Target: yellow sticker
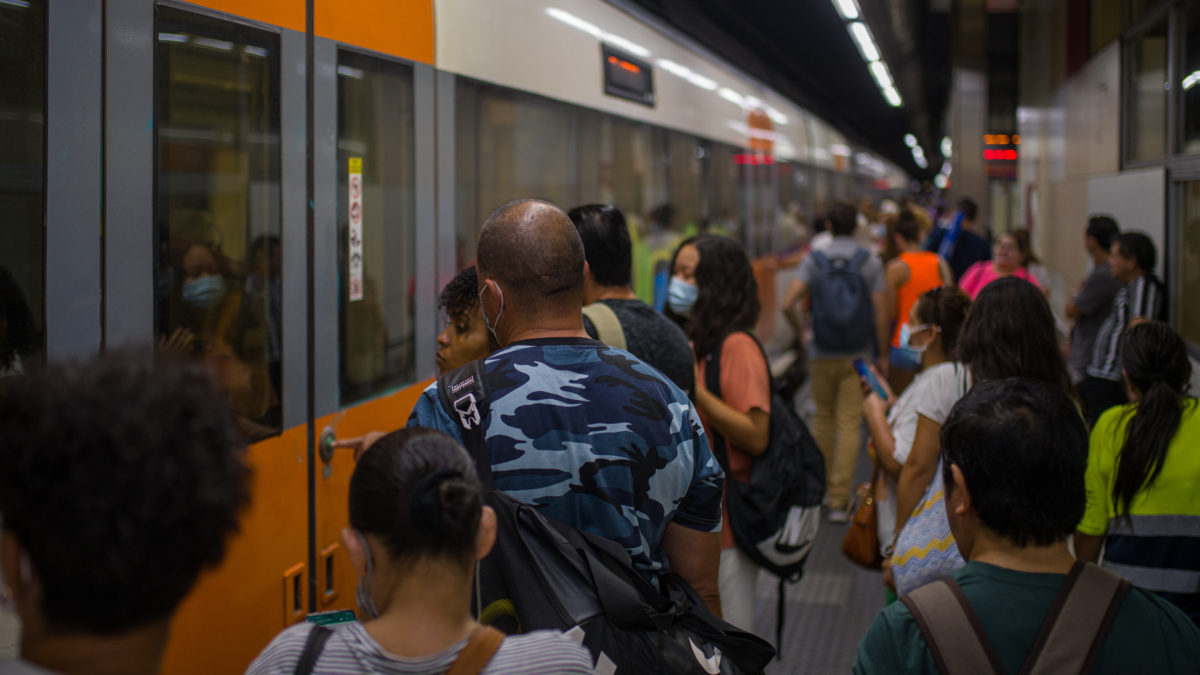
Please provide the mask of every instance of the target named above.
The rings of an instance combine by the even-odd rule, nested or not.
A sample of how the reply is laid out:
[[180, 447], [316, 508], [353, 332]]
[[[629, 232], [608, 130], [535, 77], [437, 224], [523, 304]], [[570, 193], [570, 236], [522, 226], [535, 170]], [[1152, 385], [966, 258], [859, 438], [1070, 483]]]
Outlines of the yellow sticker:
[[362, 158], [353, 158], [353, 157], [349, 159], [349, 173], [362, 173]]

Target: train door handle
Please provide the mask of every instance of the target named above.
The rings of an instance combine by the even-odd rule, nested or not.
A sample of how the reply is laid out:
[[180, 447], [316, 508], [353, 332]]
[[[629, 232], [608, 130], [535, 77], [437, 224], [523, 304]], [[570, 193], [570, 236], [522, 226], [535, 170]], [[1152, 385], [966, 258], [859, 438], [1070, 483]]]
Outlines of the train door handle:
[[307, 613], [305, 598], [306, 565], [302, 562], [286, 570], [283, 575], [284, 596], [284, 627], [289, 626], [303, 620]]
[[340, 544], [334, 543], [321, 551], [318, 558], [318, 584], [319, 602], [322, 607], [329, 605], [337, 598], [335, 566], [335, 555], [340, 549]]

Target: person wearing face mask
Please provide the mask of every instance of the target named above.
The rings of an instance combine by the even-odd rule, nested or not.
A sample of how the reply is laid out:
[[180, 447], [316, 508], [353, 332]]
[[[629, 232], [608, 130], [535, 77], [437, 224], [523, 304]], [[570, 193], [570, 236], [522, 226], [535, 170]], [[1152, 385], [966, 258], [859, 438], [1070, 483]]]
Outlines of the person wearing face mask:
[[340, 536], [359, 579], [357, 599], [363, 622], [348, 622], [329, 629], [304, 621], [278, 635], [249, 667], [246, 675], [292, 675], [305, 652], [316, 654], [310, 674], [436, 675], [450, 671], [474, 675], [551, 674], [593, 674], [591, 654], [558, 631], [539, 631], [508, 637], [494, 628], [479, 625], [472, 616], [473, 588], [477, 562], [488, 554], [496, 539], [496, 514], [483, 503], [482, 488], [468, 452], [447, 435], [434, 430], [415, 428], [396, 431], [380, 438], [362, 454], [352, 475], [349, 496], [349, 526]]
[[[766, 450], [770, 439], [771, 382], [768, 364], [755, 338], [747, 332], [753, 330], [760, 312], [757, 281], [742, 245], [728, 237], [700, 235], [684, 240], [673, 259], [667, 315], [678, 321], [692, 343], [696, 354], [696, 403], [705, 432], [710, 438], [720, 437], [725, 440], [725, 457], [721, 459], [728, 479], [749, 483], [755, 458]], [[725, 621], [753, 633], [758, 565], [737, 546], [723, 508], [724, 524], [721, 534], [720, 595]], [[719, 351], [720, 397], [706, 387], [705, 369], [708, 360]]]
[[1042, 289], [1041, 283], [1024, 265], [1026, 258], [1029, 254], [1027, 242], [1012, 233], [1004, 233], [997, 238], [993, 248], [993, 259], [989, 261], [982, 261], [975, 264], [963, 274], [959, 282], [960, 286], [973, 300], [985, 286], [998, 279], [1010, 276], [1025, 280]]
[[720, 605], [717, 591], [723, 476], [687, 394], [667, 377], [632, 354], [592, 339], [585, 333], [582, 309], [589, 269], [580, 235], [568, 215], [552, 204], [537, 200], [518, 200], [501, 206], [484, 222], [478, 242], [477, 275], [484, 323], [502, 348], [477, 364], [489, 390], [488, 412], [473, 420], [466, 408], [450, 414], [440, 403], [446, 380], [435, 381], [420, 396], [406, 424], [444, 431], [461, 442], [469, 428], [483, 429], [497, 489], [571, 527], [617, 542], [628, 551], [633, 566], [652, 581], [668, 571], [683, 577], [719, 618]]
[[476, 359], [485, 358], [500, 348], [492, 333], [487, 329], [477, 291], [478, 283], [476, 268], [472, 265], [458, 273], [442, 290], [439, 301], [439, 309], [447, 315], [448, 325], [437, 338], [438, 349], [434, 358], [441, 374], [443, 374]]
[[[953, 287], [939, 287], [924, 293], [912, 307], [906, 322], [901, 324], [900, 341], [906, 348], [919, 355], [921, 371], [897, 399], [885, 385], [888, 395], [886, 400], [879, 396], [863, 381], [864, 400], [863, 413], [884, 481], [876, 485], [877, 531], [882, 556], [891, 553], [885, 550], [894, 539], [897, 481], [915, 440], [921, 407], [936, 398], [943, 398], [953, 394], [944, 384], [946, 376], [960, 376], [964, 366], [951, 360], [956, 352], [959, 334], [972, 302], [962, 291]], [[888, 589], [889, 603], [895, 600], [895, 595]]]

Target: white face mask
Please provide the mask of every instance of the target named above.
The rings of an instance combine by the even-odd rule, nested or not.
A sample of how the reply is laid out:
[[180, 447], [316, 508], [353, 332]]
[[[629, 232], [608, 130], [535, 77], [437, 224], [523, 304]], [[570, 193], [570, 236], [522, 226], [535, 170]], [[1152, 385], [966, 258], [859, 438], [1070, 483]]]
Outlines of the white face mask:
[[[484, 317], [487, 329], [499, 345], [500, 342], [494, 326], [488, 317], [486, 311], [483, 306], [482, 295], [489, 287], [485, 285], [484, 289], [480, 291], [479, 295], [480, 305], [480, 310]], [[504, 299], [502, 290], [497, 283], [496, 287], [500, 297], [500, 308], [495, 326], [498, 326], [499, 321], [503, 314], [504, 308]]]

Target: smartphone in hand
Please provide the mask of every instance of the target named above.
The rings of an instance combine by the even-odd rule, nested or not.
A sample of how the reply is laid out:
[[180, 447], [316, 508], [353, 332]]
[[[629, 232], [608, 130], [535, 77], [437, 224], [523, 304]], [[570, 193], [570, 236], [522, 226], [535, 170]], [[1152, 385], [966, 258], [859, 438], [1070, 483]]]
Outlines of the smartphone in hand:
[[852, 364], [861, 377], [863, 377], [874, 393], [876, 393], [883, 401], [888, 401], [888, 393], [865, 362], [861, 359], [853, 359]]

